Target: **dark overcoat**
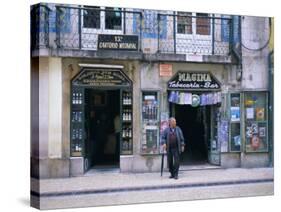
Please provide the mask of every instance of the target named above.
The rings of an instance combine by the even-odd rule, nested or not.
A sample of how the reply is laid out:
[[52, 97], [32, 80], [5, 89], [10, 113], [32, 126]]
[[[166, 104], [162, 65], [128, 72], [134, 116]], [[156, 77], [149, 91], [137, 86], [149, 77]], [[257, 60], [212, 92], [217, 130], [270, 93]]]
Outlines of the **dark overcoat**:
[[[177, 144], [178, 148], [179, 154], [181, 153], [181, 147], [185, 145], [183, 134], [181, 129], [177, 126], [176, 126], [175, 130], [177, 139], [178, 145]], [[166, 144], [167, 150], [169, 150], [169, 137], [170, 127], [166, 128], [163, 132], [161, 141], [161, 145]]]

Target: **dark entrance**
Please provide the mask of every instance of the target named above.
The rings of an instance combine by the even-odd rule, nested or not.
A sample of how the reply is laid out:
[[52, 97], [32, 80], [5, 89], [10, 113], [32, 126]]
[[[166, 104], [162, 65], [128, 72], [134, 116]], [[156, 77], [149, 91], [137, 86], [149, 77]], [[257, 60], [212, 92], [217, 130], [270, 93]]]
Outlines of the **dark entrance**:
[[120, 89], [112, 90], [97, 90], [90, 88], [87, 89], [85, 89], [85, 130], [87, 135], [85, 141], [85, 155], [88, 161], [88, 168], [119, 168], [120, 152], [120, 132], [121, 128], [120, 115]]
[[208, 162], [208, 152], [210, 136], [210, 106], [205, 106], [193, 107], [189, 105], [185, 105], [171, 104], [172, 113], [171, 114], [175, 117], [177, 121], [177, 125], [182, 129], [185, 139], [186, 145], [185, 151], [181, 155], [181, 164], [187, 165], [204, 164]]
[[84, 172], [88, 171], [91, 167], [100, 168], [108, 168], [119, 167], [120, 155], [128, 155], [132, 154], [133, 146], [132, 140], [133, 136], [132, 129], [133, 129], [132, 86], [132, 81], [119, 69], [111, 68], [84, 68], [71, 80], [71, 123], [70, 127], [71, 145], [71, 157], [83, 157], [83, 163], [82, 164]]

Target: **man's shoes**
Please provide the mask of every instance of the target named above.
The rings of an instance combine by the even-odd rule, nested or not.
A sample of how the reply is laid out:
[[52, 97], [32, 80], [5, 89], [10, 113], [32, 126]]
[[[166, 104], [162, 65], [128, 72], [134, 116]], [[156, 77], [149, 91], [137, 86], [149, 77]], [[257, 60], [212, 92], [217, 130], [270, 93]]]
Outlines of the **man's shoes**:
[[174, 179], [177, 180], [178, 178], [178, 176], [175, 176]]
[[172, 176], [171, 174], [169, 178], [171, 179], [174, 178], [173, 174]]

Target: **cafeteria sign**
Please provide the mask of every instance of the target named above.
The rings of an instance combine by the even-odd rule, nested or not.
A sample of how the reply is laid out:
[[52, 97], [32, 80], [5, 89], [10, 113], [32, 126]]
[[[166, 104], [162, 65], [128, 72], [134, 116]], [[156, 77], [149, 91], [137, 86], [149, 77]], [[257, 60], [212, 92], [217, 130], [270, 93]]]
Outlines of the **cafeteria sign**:
[[222, 87], [220, 87], [220, 83], [218, 81], [211, 73], [207, 72], [188, 72], [180, 71], [174, 75], [168, 83], [168, 89], [173, 90], [218, 90]]
[[138, 51], [138, 36], [134, 35], [113, 35], [103, 34], [99, 34], [98, 37], [98, 50], [119, 50], [134, 51]]
[[113, 86], [118, 86], [122, 87], [127, 86], [125, 87], [131, 86], [131, 82], [130, 81], [124, 73], [117, 69], [84, 69], [72, 80], [72, 85], [77, 86], [96, 86], [100, 87]]

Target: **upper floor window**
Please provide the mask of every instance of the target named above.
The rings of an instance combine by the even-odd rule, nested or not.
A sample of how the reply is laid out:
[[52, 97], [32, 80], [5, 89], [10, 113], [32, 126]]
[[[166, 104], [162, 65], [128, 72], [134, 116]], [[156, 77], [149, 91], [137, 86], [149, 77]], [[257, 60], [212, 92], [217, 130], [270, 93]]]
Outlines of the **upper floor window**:
[[106, 7], [105, 16], [105, 29], [120, 30], [121, 30], [122, 19], [121, 12], [121, 8], [118, 8]]
[[210, 19], [208, 14], [202, 13], [197, 13], [196, 16], [196, 34], [203, 35], [210, 35]]
[[94, 28], [99, 29], [101, 24], [100, 18], [100, 8], [98, 7], [89, 6], [85, 6], [83, 12], [83, 27], [88, 28]]
[[181, 34], [192, 34], [192, 13], [180, 12], [178, 13], [177, 22], [177, 32]]
[[177, 33], [180, 34], [189, 34], [206, 35], [210, 35], [211, 30], [210, 28], [210, 24], [211, 22], [208, 14], [202, 13], [194, 13], [182, 12], [178, 12], [177, 15]]

